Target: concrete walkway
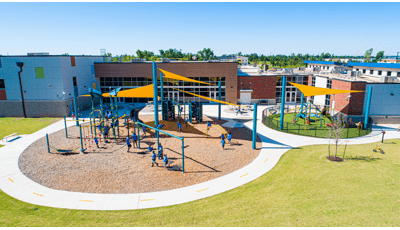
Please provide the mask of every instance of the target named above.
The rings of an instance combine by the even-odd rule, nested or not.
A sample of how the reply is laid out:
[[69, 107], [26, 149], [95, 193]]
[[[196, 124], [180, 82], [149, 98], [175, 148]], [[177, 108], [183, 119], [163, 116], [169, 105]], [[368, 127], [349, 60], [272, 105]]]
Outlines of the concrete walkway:
[[[233, 189], [249, 182], [265, 174], [277, 164], [280, 158], [284, 153], [292, 148], [308, 145], [321, 144], [327, 144], [327, 139], [305, 137], [279, 132], [268, 128], [263, 125], [260, 120], [262, 111], [265, 106], [258, 108], [258, 114], [257, 131], [263, 143], [261, 151], [258, 157], [250, 164], [230, 174], [202, 183], [178, 189], [158, 192], [131, 194], [102, 194], [84, 193], [64, 191], [47, 188], [31, 180], [22, 174], [18, 166], [18, 160], [21, 153], [31, 144], [40, 138], [44, 137], [46, 133], [53, 133], [63, 128], [63, 121], [58, 122], [47, 127], [33, 134], [25, 136], [9, 143], [0, 149], [0, 189], [9, 195], [24, 202], [45, 206], [60, 208], [90, 210], [117, 210], [140, 209], [166, 206], [184, 203], [208, 197]], [[395, 131], [397, 126], [382, 126], [374, 127], [372, 133], [365, 137], [343, 140], [351, 144], [361, 144], [379, 141], [381, 137], [381, 131], [386, 129], [385, 139], [400, 138], [400, 132]], [[209, 116], [217, 116], [218, 110], [216, 105], [207, 105], [204, 109], [204, 113]], [[223, 112], [221, 116], [228, 120], [238, 118], [247, 119], [252, 118]], [[243, 122], [245, 126], [252, 130], [252, 120]], [[69, 121], [67, 126], [73, 126], [76, 122]]]

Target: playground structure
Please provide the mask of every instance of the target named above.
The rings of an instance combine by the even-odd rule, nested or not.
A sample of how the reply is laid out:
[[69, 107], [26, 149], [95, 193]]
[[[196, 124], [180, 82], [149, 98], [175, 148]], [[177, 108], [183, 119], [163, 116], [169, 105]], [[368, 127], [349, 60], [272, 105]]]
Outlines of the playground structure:
[[[307, 124], [311, 124], [309, 123], [313, 121], [309, 118], [313, 115], [313, 117], [320, 118], [321, 122], [320, 126], [322, 126], [322, 120], [326, 120], [321, 118], [321, 116], [323, 112], [318, 109], [319, 113], [307, 113], [307, 109], [312, 108], [308, 100], [305, 108], [304, 105], [304, 97], [314, 96], [321, 95], [329, 95], [334, 94], [349, 93], [362, 92], [364, 91], [348, 90], [340, 90], [323, 88], [310, 86], [289, 82], [290, 84], [294, 86], [301, 91], [301, 105], [300, 110], [296, 118], [293, 122], [295, 123], [297, 121], [298, 117], [305, 118]], [[281, 104], [280, 123], [279, 130], [283, 130], [284, 116], [284, 109], [286, 100], [285, 95], [286, 97], [286, 77], [282, 75], [282, 91]], [[367, 106], [367, 110], [369, 110], [370, 96], [369, 97]], [[326, 116], [326, 111], [328, 110], [324, 110], [324, 116]], [[365, 126], [367, 125], [367, 117], [366, 119]]]

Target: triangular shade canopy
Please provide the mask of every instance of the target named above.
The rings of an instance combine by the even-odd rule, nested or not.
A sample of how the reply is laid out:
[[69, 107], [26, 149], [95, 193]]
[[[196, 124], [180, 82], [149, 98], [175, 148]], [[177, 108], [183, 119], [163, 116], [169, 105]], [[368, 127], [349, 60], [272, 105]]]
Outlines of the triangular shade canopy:
[[239, 106], [239, 105], [222, 101], [207, 97], [196, 94], [181, 90], [174, 88], [172, 89], [177, 90], [191, 95], [202, 98], [208, 100], [215, 102], [222, 103], [222, 104], [226, 104], [230, 105]]
[[[142, 98], [153, 98], [154, 93], [154, 89], [153, 84], [149, 84], [151, 85], [143, 86], [143, 87], [126, 90], [120, 91], [118, 92], [117, 97], [123, 97]], [[110, 97], [109, 93], [103, 93], [102, 96], [105, 97]]]
[[347, 90], [343, 90], [331, 89], [316, 87], [299, 84], [290, 82], [288, 82], [300, 90], [303, 94], [303, 96], [308, 97], [308, 96], [327, 95], [333, 94], [348, 93], [352, 93], [363, 92], [365, 91]]
[[178, 75], [162, 69], [159, 69], [164, 75], [165, 78], [169, 78], [177, 80], [193, 82], [203, 84], [213, 85], [214, 84], [207, 83], [200, 81], [195, 80]]

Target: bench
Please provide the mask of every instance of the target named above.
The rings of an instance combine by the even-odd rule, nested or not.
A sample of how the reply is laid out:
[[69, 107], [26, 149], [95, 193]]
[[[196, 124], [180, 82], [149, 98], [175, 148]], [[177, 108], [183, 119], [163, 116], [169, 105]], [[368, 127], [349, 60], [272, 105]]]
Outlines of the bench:
[[14, 133], [12, 134], [11, 134], [5, 137], [4, 136], [2, 140], [4, 143], [4, 139], [5, 139], [7, 143], [7, 139], [13, 137], [18, 136], [19, 138], [19, 133]]

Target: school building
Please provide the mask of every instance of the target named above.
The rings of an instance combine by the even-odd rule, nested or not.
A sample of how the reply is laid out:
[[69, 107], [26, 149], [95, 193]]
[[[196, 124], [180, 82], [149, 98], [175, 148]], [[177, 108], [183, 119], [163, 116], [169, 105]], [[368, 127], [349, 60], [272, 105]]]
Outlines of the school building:
[[[295, 69], [270, 69], [238, 64], [235, 60], [223, 61], [216, 60], [204, 61], [171, 61], [167, 59], [157, 62], [158, 68], [192, 79], [213, 84], [209, 85], [164, 79], [164, 98], [185, 101], [191, 100], [207, 102], [209, 101], [188, 95], [173, 89], [179, 89], [211, 98], [218, 99], [218, 81], [222, 82], [221, 99], [230, 103], [249, 104], [255, 103], [273, 105], [280, 104], [282, 96], [282, 76], [286, 77], [287, 81], [312, 86], [336, 89], [362, 90], [364, 93], [343, 94], [309, 97], [311, 101], [317, 105], [329, 107], [347, 116], [362, 117], [365, 112], [365, 107], [369, 86], [372, 88], [372, 94], [370, 114], [374, 116], [380, 116], [392, 118], [400, 115], [400, 86], [399, 82], [400, 64], [372, 63], [356, 63], [350, 62], [346, 65], [337, 62], [317, 61], [303, 61], [307, 66]], [[109, 59], [101, 56], [65, 56], [43, 55], [30, 55], [26, 56], [0, 56], [0, 116], [24, 116], [24, 109], [27, 117], [71, 115], [73, 104], [73, 91], [78, 95], [77, 105], [81, 110], [90, 108], [90, 98], [78, 96], [88, 94], [88, 88], [96, 88], [106, 93], [121, 86], [122, 90], [140, 87], [152, 84], [152, 63], [143, 59], [137, 59], [130, 62], [109, 62]], [[300, 104], [302, 93], [295, 87], [287, 83], [285, 99], [287, 104]], [[146, 103], [152, 98], [118, 98], [119, 102], [130, 103]], [[156, 76], [160, 76], [159, 70]]]

